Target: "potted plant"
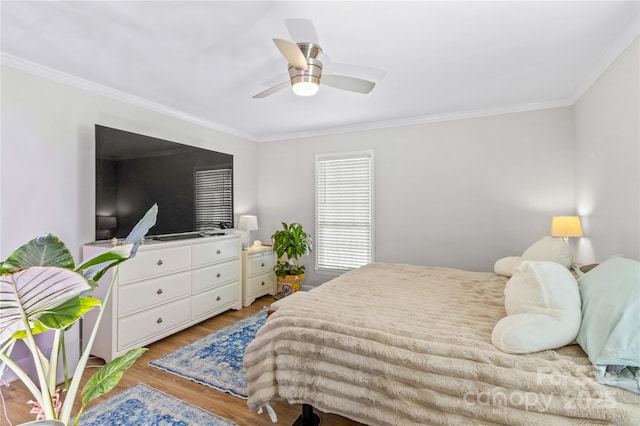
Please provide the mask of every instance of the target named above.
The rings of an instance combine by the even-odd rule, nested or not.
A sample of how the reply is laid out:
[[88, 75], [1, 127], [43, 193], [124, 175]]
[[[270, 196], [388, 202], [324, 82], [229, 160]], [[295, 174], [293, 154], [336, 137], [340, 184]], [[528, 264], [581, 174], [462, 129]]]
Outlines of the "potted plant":
[[[0, 312], [0, 371], [7, 367], [12, 370], [34, 396], [34, 411], [43, 424], [70, 425], [73, 419], [72, 409], [98, 328], [116, 278], [118, 265], [134, 256], [143, 237], [156, 222], [157, 205], [153, 205], [122, 243], [76, 267], [72, 255], [62, 241], [50, 234], [33, 239], [13, 252], [4, 262], [0, 262]], [[78, 424], [81, 413], [89, 401], [113, 389], [123, 374], [147, 349], [132, 349], [124, 355], [111, 361], [96, 372], [82, 388], [80, 412], [75, 416], [74, 424]], [[64, 348], [64, 332], [70, 328], [87, 312], [95, 308], [99, 309], [98, 319], [79, 361], [70, 382], [66, 369], [66, 354]], [[33, 358], [37, 378], [35, 382], [10, 356], [17, 340], [23, 340]], [[103, 301], [91, 297], [92, 290], [97, 287], [97, 281], [112, 267], [116, 267], [111, 284]], [[53, 342], [50, 356], [46, 357], [36, 343], [35, 335], [53, 329]], [[55, 383], [59, 357], [65, 366], [64, 398]]]
[[301, 283], [304, 278], [305, 266], [300, 263], [300, 259], [311, 252], [312, 248], [312, 244], [310, 236], [305, 232], [299, 223], [295, 223], [287, 224], [282, 222], [283, 229], [277, 230], [271, 237], [273, 244], [273, 248], [278, 258], [278, 260], [274, 268], [278, 283], [278, 294], [282, 296], [286, 296], [296, 291], [300, 290]]

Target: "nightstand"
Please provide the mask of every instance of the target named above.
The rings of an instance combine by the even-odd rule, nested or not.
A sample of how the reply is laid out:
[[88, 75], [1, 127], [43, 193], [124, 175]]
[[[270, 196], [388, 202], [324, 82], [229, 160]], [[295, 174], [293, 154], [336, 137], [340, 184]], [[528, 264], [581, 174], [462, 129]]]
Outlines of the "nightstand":
[[242, 303], [245, 307], [250, 305], [257, 298], [267, 294], [276, 295], [276, 278], [273, 270], [276, 261], [275, 254], [271, 246], [264, 247], [252, 248], [242, 251]]

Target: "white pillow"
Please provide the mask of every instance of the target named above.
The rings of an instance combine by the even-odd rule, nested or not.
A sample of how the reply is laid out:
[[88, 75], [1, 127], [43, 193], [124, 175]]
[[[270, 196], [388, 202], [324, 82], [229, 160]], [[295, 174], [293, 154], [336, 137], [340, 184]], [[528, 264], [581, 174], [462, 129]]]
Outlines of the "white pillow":
[[551, 261], [556, 262], [568, 268], [572, 267], [573, 261], [573, 252], [571, 246], [567, 243], [563, 242], [563, 238], [555, 238], [550, 236], [546, 236], [530, 246], [522, 255], [522, 260], [539, 261]]
[[510, 353], [530, 353], [564, 346], [574, 341], [580, 328], [581, 318], [581, 300], [577, 282], [569, 270], [555, 262], [545, 262], [523, 261], [514, 272], [513, 276], [507, 283], [505, 290], [505, 308], [508, 316], [501, 319], [496, 325], [492, 333], [492, 343], [500, 350]]
[[505, 257], [497, 260], [494, 265], [494, 272], [498, 275], [506, 277], [511, 277], [514, 269], [519, 265], [522, 259], [520, 256], [512, 256], [508, 257]]

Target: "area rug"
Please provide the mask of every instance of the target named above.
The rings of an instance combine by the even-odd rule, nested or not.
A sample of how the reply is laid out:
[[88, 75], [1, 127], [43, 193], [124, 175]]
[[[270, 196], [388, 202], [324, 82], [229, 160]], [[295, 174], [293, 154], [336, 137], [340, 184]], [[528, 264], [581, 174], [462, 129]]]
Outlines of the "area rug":
[[237, 424], [192, 405], [144, 384], [138, 384], [87, 410], [81, 415], [79, 424], [83, 426], [117, 426], [121, 425], [152, 426], [238, 426]]
[[221, 391], [243, 398], [247, 398], [247, 386], [243, 361], [244, 353], [247, 346], [254, 338], [259, 328], [266, 322], [268, 310], [264, 309], [258, 313], [248, 317], [181, 348], [171, 353], [149, 362], [150, 365]]

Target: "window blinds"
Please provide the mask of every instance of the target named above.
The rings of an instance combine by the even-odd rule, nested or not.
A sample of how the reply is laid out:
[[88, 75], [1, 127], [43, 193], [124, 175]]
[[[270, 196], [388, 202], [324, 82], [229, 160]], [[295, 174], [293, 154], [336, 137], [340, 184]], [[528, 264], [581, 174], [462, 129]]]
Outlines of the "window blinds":
[[373, 205], [372, 176], [373, 152], [335, 156], [324, 155], [316, 157], [316, 268], [320, 271], [342, 271], [359, 267], [371, 262], [373, 249]]
[[195, 210], [196, 230], [201, 231], [219, 229], [221, 221], [230, 224], [233, 222], [232, 175], [232, 169], [226, 168], [221, 168], [217, 169], [195, 170]]

